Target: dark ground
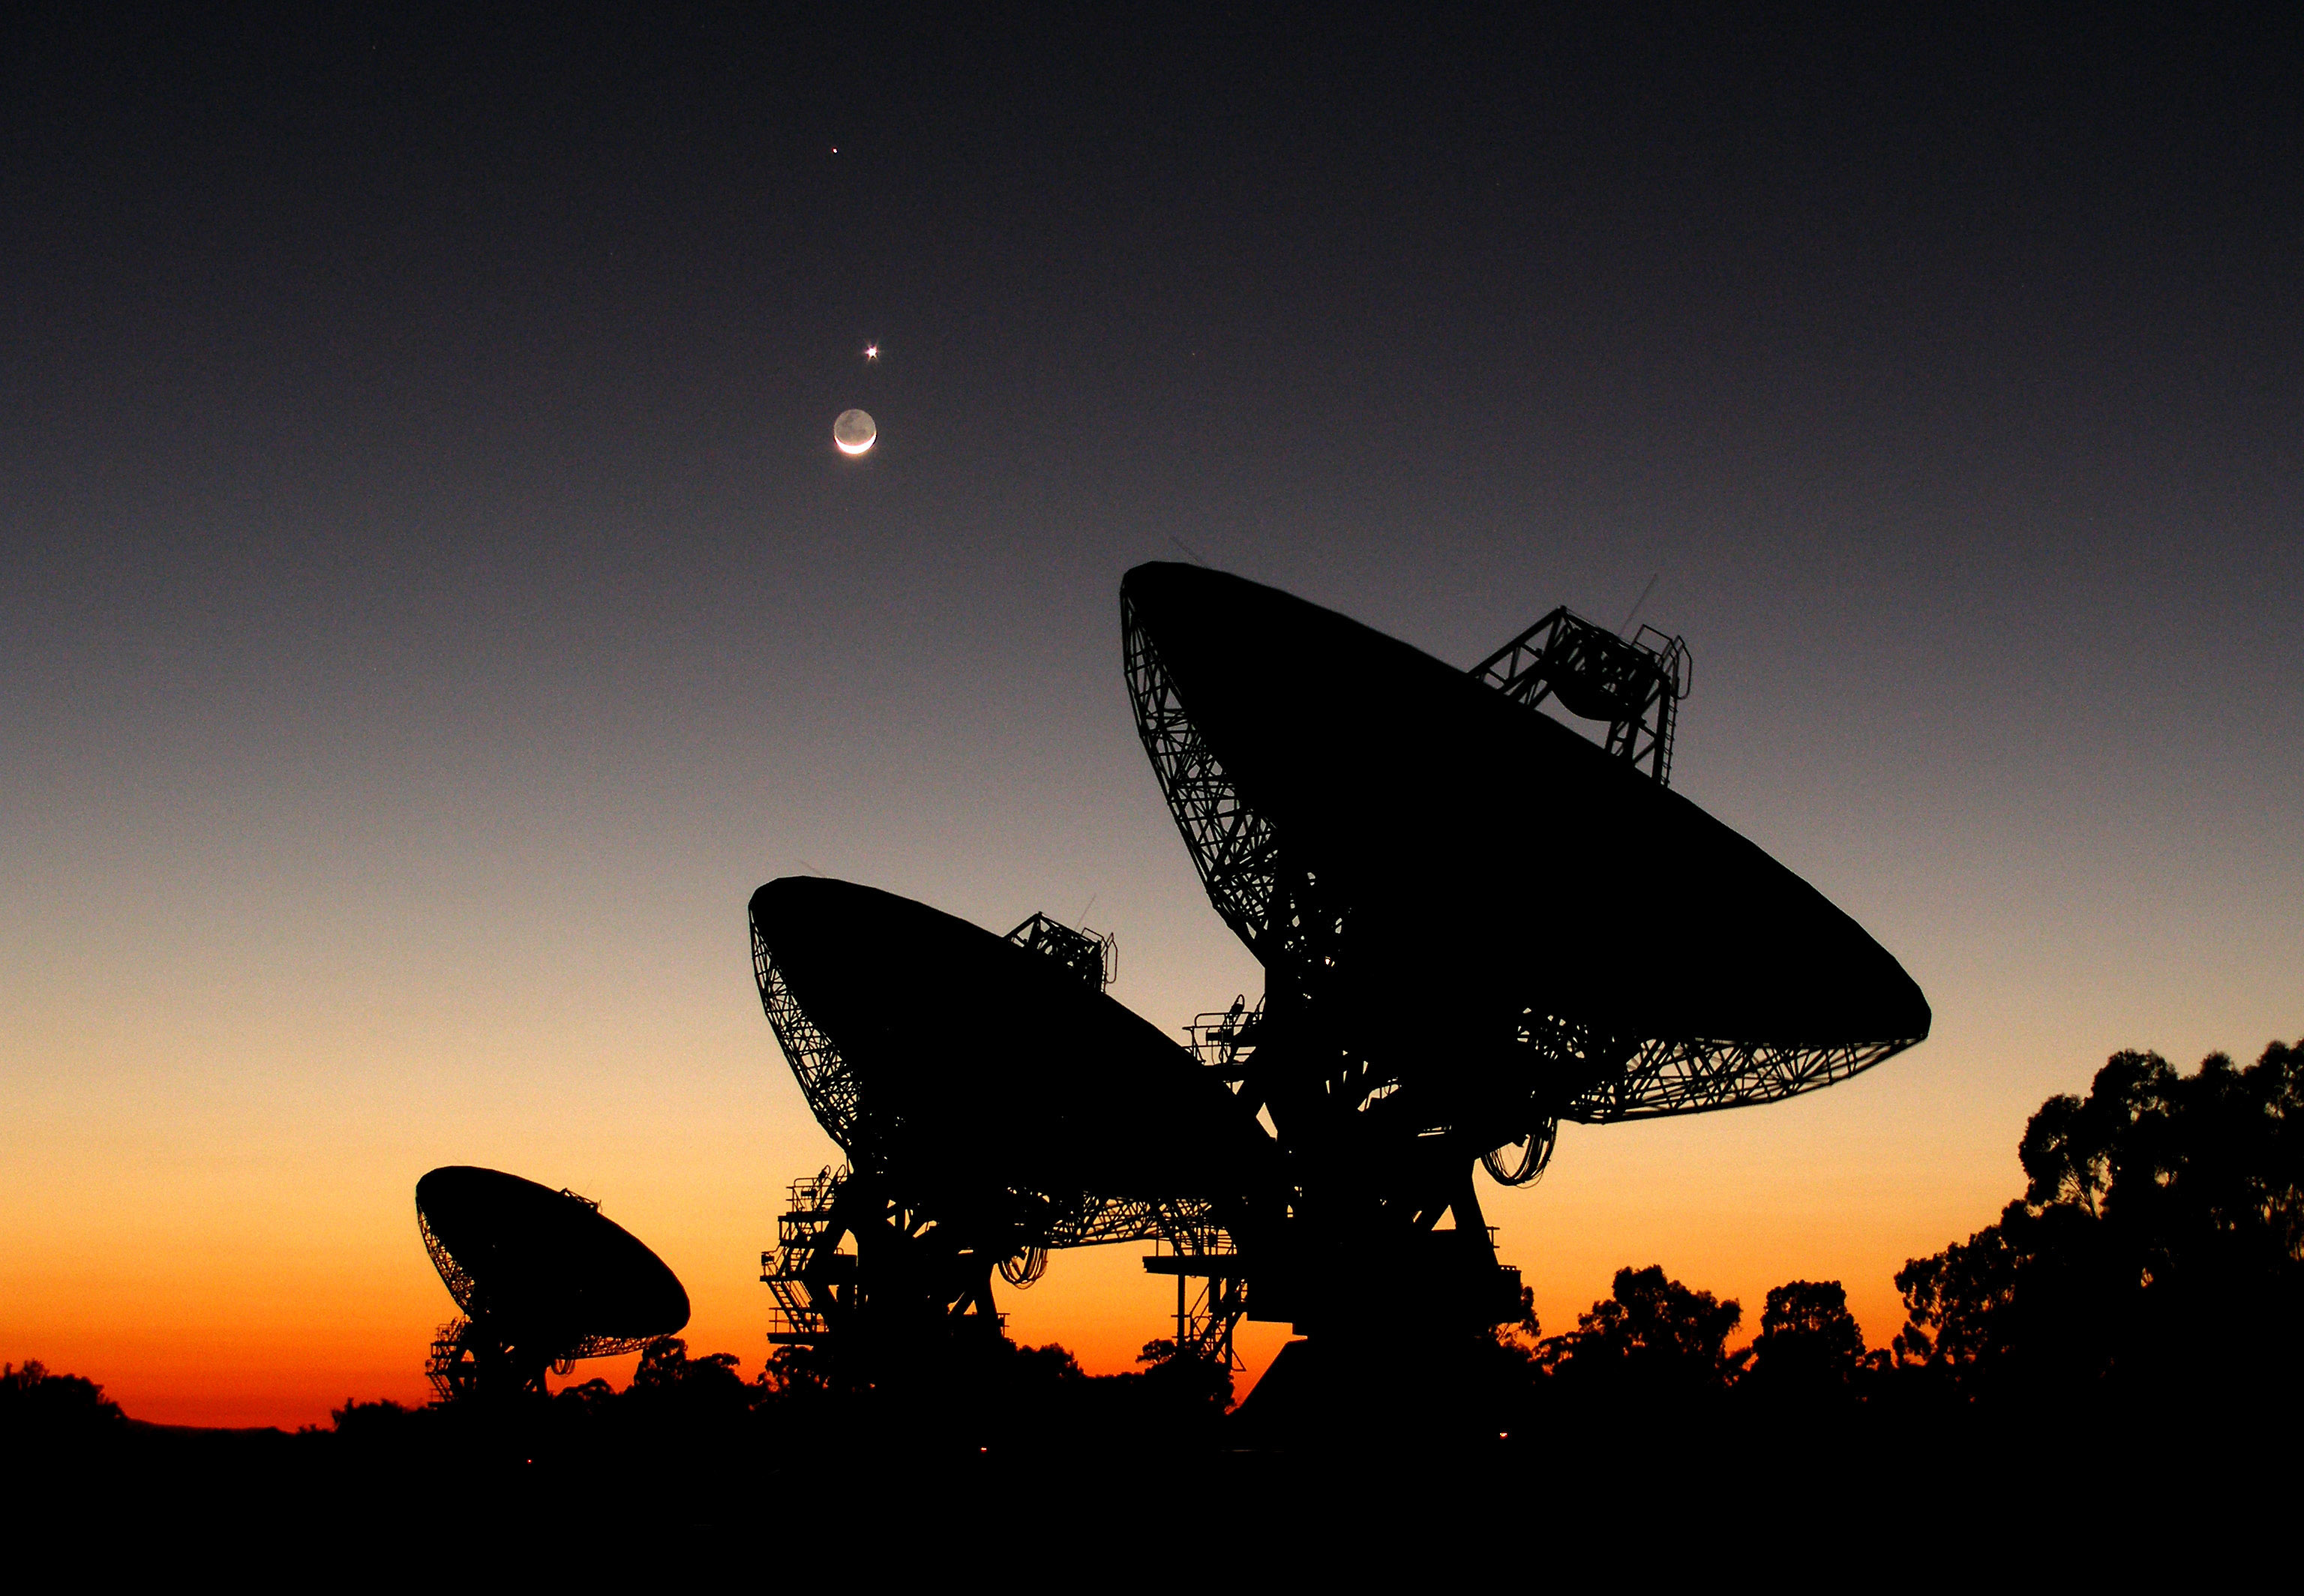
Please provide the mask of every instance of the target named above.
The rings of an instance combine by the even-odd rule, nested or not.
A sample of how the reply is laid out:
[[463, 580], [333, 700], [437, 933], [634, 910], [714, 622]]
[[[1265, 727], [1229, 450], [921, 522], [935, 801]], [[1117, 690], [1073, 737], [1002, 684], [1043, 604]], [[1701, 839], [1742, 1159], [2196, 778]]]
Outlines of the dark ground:
[[2069, 1426], [2055, 1434], [1969, 1416], [1898, 1427], [1860, 1414], [1769, 1423], [1648, 1413], [1499, 1438], [1368, 1430], [1344, 1422], [1301, 1441], [1239, 1447], [1236, 1433], [1016, 1435], [982, 1449], [896, 1429], [758, 1430], [720, 1436], [668, 1424], [521, 1456], [498, 1436], [428, 1411], [364, 1425], [358, 1412], [331, 1431], [206, 1430], [128, 1424], [104, 1437], [10, 1439], [7, 1496], [15, 1543], [53, 1535], [82, 1546], [103, 1566], [325, 1567], [344, 1572], [585, 1573], [645, 1564], [699, 1571], [750, 1566], [773, 1578], [807, 1568], [947, 1570], [956, 1578], [1074, 1570], [1119, 1583], [1289, 1570], [1346, 1576], [1382, 1564], [1626, 1579], [1726, 1575], [1755, 1555], [1800, 1580], [1969, 1579], [1997, 1570], [2168, 1569], [2212, 1579], [2266, 1551], [2285, 1558], [2296, 1497], [2292, 1430], [2251, 1433], [2246, 1422]]

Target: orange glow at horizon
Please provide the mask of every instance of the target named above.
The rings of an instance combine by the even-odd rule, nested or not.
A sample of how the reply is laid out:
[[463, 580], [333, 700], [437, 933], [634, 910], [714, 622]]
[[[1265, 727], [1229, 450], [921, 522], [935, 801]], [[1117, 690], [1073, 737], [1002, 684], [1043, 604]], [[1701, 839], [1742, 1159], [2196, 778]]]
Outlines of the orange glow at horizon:
[[[168, 1423], [320, 1425], [348, 1398], [420, 1403], [431, 1396], [421, 1370], [434, 1329], [455, 1312], [416, 1236], [410, 1172], [438, 1155], [375, 1146], [295, 1171], [259, 1159], [230, 1172], [135, 1172], [140, 1149], [97, 1156], [78, 1178], [52, 1168], [48, 1226], [27, 1224], [20, 1205], [4, 1235], [13, 1283], [0, 1325], [7, 1356], [96, 1378], [134, 1417]], [[1755, 1111], [1629, 1127], [1567, 1128], [1553, 1168], [1530, 1189], [1481, 1188], [1504, 1260], [1522, 1269], [1547, 1335], [1571, 1329], [1621, 1266], [1657, 1262], [1690, 1285], [1743, 1302], [1742, 1340], [1755, 1331], [1766, 1287], [1793, 1278], [1841, 1278], [1872, 1345], [1883, 1345], [1902, 1320], [1891, 1275], [1905, 1257], [1934, 1250], [1988, 1221], [2018, 1183], [2012, 1155], [1929, 1192], [1915, 1192], [1894, 1079], [1885, 1073], [1808, 1099]], [[765, 1358], [766, 1290], [753, 1279], [789, 1175], [830, 1152], [796, 1125], [756, 1149], [740, 1131], [623, 1121], [629, 1143], [579, 1159], [552, 1156], [529, 1135], [453, 1151], [602, 1198], [604, 1211], [655, 1247], [683, 1278], [696, 1309], [684, 1337], [693, 1352], [733, 1351], [749, 1379]], [[1035, 1288], [995, 1287], [1012, 1337], [1027, 1344], [1062, 1343], [1094, 1374], [1131, 1370], [1143, 1343], [1172, 1332], [1173, 1282], [1142, 1270], [1140, 1244], [1058, 1252]], [[1248, 1322], [1240, 1330], [1243, 1395], [1290, 1334], [1286, 1326]], [[776, 1096], [782, 1064], [763, 1035], [767, 1056], [747, 1058], [756, 1096]], [[597, 1377], [624, 1384], [635, 1358], [584, 1363], [555, 1388]], [[641, 1146], [658, 1133], [687, 1144], [690, 1159], [644, 1159]], [[1370, 1335], [1402, 1309], [1368, 1280]]]

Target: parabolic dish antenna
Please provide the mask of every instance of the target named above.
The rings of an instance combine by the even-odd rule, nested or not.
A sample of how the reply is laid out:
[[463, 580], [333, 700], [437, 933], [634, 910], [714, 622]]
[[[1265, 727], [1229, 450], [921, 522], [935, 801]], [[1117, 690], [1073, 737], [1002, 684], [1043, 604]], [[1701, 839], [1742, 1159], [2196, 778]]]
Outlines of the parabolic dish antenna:
[[1927, 1036], [1931, 1013], [1916, 983], [1862, 928], [1797, 875], [1676, 792], [1478, 678], [1350, 619], [1275, 590], [1199, 566], [1155, 563], [1130, 571], [1122, 587], [1127, 666], [1141, 735], [1216, 908], [1268, 968], [1315, 963], [1340, 981], [1372, 979], [1444, 1011], [1440, 1030], [1460, 1047], [1502, 1046], [1498, 1028], [1556, 1056], [1550, 1089], [1563, 1117], [1599, 1120], [1690, 1111], [1778, 1097], [1842, 1078]]
[[[1517, 1312], [1518, 1276], [1495, 1261], [1471, 1168], [1517, 1184], [1542, 1173], [1560, 1119], [1596, 1122], [1700, 1111], [1768, 1100], [1841, 1081], [1926, 1037], [1931, 1013], [1917, 985], [1865, 930], [1798, 876], [1667, 786], [1673, 708], [1690, 679], [1683, 642], [1652, 648], [1558, 610], [1469, 672], [1293, 596], [1204, 567], [1163, 563], [1136, 567], [1122, 584], [1124, 658], [1139, 735], [1214, 907], [1266, 969], [1265, 1003], [1255, 1015], [1212, 1016], [1244, 1103], [1269, 1113], [1292, 1176], [1288, 1225], [1269, 1271], [1258, 1265], [1250, 1309], [1317, 1332], [1363, 1312], [1370, 1267], [1418, 1284], [1415, 1323], [1495, 1322]], [[1611, 722], [1603, 745], [1537, 707], [1549, 699]]]
[[678, 1278], [650, 1250], [580, 1197], [493, 1169], [458, 1166], [432, 1169], [416, 1188], [419, 1223], [427, 1248], [464, 1319], [444, 1329], [435, 1346], [431, 1373], [443, 1396], [541, 1389], [545, 1370], [582, 1358], [631, 1352], [686, 1326], [690, 1302]]
[[756, 967], [765, 1008], [817, 1119], [852, 1159], [886, 1163], [944, 1187], [992, 1186], [1149, 1198], [1245, 1186], [1268, 1142], [1250, 1115], [1183, 1049], [1064, 962], [909, 898], [845, 881], [803, 875], [765, 884], [749, 904]]
[[[793, 876], [762, 886], [749, 904], [755, 967], [763, 1006], [813, 1113], [848, 1158], [848, 1167], [795, 1184], [780, 1249], [764, 1257], [764, 1278], [779, 1298], [778, 1340], [815, 1341], [875, 1305], [881, 1325], [996, 1324], [988, 1280], [995, 1268], [1014, 1286], [1029, 1285], [1049, 1249], [1135, 1240], [1165, 1242], [1175, 1254], [1233, 1256], [1255, 1192], [1274, 1190], [1273, 1146], [1250, 1110], [1184, 1049], [1106, 994], [1096, 941], [1038, 914], [1004, 938], [911, 899], [842, 880]], [[1199, 1328], [1221, 1339], [1237, 1317], [1237, 1290], [1228, 1318]], [[837, 1252], [846, 1235], [860, 1238], [857, 1256]]]

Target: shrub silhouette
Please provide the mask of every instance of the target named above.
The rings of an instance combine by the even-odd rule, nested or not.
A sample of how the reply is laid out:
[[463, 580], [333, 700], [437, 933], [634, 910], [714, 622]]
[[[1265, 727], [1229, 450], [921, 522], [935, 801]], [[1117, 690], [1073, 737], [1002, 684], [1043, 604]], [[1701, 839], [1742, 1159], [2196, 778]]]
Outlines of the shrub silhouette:
[[29, 1360], [20, 1367], [13, 1363], [0, 1364], [0, 1436], [7, 1436], [14, 1446], [73, 1444], [104, 1440], [123, 1432], [127, 1422], [120, 1407], [104, 1396], [101, 1386], [77, 1375], [52, 1373], [38, 1360]]

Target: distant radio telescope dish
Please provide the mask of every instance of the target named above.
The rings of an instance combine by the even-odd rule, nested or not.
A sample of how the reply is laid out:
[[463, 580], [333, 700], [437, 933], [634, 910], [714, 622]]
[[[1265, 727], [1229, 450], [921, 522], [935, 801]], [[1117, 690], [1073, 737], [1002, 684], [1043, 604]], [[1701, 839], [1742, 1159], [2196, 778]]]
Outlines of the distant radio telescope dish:
[[656, 1255], [583, 1198], [496, 1170], [453, 1165], [428, 1172], [415, 1188], [419, 1232], [462, 1317], [440, 1329], [428, 1371], [442, 1397], [543, 1395], [547, 1367], [566, 1374], [574, 1360], [631, 1353], [686, 1326], [691, 1308], [682, 1286]]
[[861, 455], [872, 448], [877, 437], [877, 426], [872, 417], [863, 410], [851, 408], [842, 412], [835, 420], [834, 429], [835, 445], [843, 453], [851, 455]]

